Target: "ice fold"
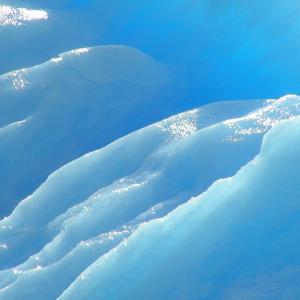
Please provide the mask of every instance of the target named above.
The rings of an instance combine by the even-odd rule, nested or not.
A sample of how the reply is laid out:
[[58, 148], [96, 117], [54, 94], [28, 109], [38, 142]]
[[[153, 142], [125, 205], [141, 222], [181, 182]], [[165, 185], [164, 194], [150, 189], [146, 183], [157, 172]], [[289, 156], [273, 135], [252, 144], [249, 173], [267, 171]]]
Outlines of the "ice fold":
[[[0, 274], [0, 298], [54, 299], [61, 295], [61, 299], [82, 299], [91, 298], [118, 299], [120, 291], [124, 299], [137, 299], [143, 296], [147, 299], [166, 299], [184, 295], [190, 299], [231, 299], [233, 290], [244, 295], [245, 289], [271, 269], [266, 265], [264, 272], [251, 266], [259, 263], [259, 257], [255, 256], [255, 243], [269, 252], [268, 243], [273, 241], [271, 231], [278, 222], [285, 222], [284, 216], [290, 216], [283, 230], [292, 230], [289, 224], [294, 220], [297, 193], [295, 185], [287, 181], [288, 175], [297, 178], [297, 158], [292, 162], [287, 159], [296, 157], [300, 106], [300, 98], [294, 94], [276, 100], [224, 103], [213, 104], [177, 115], [144, 128], [69, 163], [55, 172], [30, 196], [17, 205], [12, 214], [0, 222], [0, 259], [2, 270]], [[283, 260], [277, 271], [278, 276], [292, 265]], [[270, 268], [277, 257], [275, 252], [266, 254], [271, 257]], [[231, 272], [227, 270], [230, 263], [236, 267]], [[51, 282], [51, 288], [43, 289], [46, 282]], [[69, 272], [63, 272], [70, 265], [75, 266]], [[285, 243], [281, 239], [274, 238], [275, 243]], [[267, 216], [271, 200], [272, 210]], [[162, 274], [157, 284], [157, 274]], [[238, 269], [241, 263], [246, 269]], [[287, 242], [291, 242], [293, 233]], [[30, 285], [35, 288], [26, 289]]]
[[[172, 85], [172, 80], [166, 66], [157, 62], [149, 56], [135, 49], [123, 46], [104, 46], [73, 50], [63, 54], [43, 64], [31, 68], [14, 71], [0, 76], [0, 161], [1, 165], [0, 178], [2, 185], [0, 196], [4, 203], [1, 208], [0, 215], [2, 217], [10, 213], [15, 205], [26, 196], [30, 195], [51, 173], [68, 162], [84, 154], [102, 147], [123, 136], [169, 115], [174, 110], [178, 109], [176, 98], [173, 94], [176, 90]], [[167, 103], [158, 110], [156, 109], [163, 95]], [[20, 170], [15, 173], [15, 166]], [[169, 109], [173, 104], [174, 108]]]
[[117, 299], [119, 294], [124, 299], [137, 299], [141, 297], [148, 299], [176, 299], [181, 296], [190, 299], [240, 299], [250, 297], [257, 299], [297, 299], [300, 291], [298, 283], [299, 261], [297, 250], [299, 226], [299, 187], [298, 177], [299, 171], [300, 123], [299, 118], [281, 123], [273, 129], [265, 136], [260, 154], [234, 176], [227, 179], [216, 181], [205, 193], [192, 199], [163, 218], [143, 225], [119, 246], [102, 257], [78, 277], [59, 299], [85, 299], [91, 297], [107, 299]]

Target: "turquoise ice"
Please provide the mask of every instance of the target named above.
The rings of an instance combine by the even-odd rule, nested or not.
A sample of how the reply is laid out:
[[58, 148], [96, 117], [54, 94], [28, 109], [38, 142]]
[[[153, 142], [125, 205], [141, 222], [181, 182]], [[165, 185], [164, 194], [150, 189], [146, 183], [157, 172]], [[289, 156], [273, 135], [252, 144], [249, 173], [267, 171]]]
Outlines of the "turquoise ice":
[[0, 300], [94, 300], [181, 300], [296, 300], [300, 298], [299, 218], [300, 202], [300, 133], [299, 46], [299, 5], [294, 1], [237, 1], [228, 4], [223, 1], [89, 0], [85, 1], [31, 0], [26, 1], [0, 0]]

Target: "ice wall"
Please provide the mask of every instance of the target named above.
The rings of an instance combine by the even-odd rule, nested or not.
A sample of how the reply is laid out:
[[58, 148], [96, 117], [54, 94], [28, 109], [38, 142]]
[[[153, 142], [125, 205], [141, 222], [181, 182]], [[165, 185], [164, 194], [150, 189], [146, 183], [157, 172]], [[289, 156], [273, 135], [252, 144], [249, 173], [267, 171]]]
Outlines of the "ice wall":
[[[299, 46], [299, 6], [294, 0], [280, 1], [229, 1], [93, 0], [0, 0], [0, 300], [78, 299], [131, 300], [139, 299], [238, 300], [242, 299], [269, 300], [296, 300], [300, 299], [299, 223], [299, 173], [300, 97], [295, 95], [277, 96], [299, 92]], [[214, 100], [269, 97], [275, 99], [221, 102], [202, 105]]]
[[132, 236], [106, 255], [99, 259], [83, 273], [79, 277], [59, 299], [85, 299], [89, 298], [110, 299], [182, 299], [297, 299], [299, 295], [299, 258], [298, 254], [299, 232], [299, 183], [300, 119], [282, 123], [265, 136], [262, 148], [259, 155], [232, 177], [215, 182], [205, 193], [192, 199], [162, 219], [143, 224]]
[[[128, 135], [97, 151], [87, 154], [57, 170], [29, 197], [25, 199], [16, 207], [11, 215], [0, 222], [1, 299], [121, 299], [160, 299], [185, 297], [189, 299], [238, 299], [252, 295], [257, 299], [268, 299], [279, 292], [290, 299], [299, 294], [295, 282], [298, 273], [297, 246], [297, 188], [299, 124], [300, 97], [290, 95], [277, 100], [219, 103], [177, 115]], [[277, 290], [272, 287], [275, 281]]]

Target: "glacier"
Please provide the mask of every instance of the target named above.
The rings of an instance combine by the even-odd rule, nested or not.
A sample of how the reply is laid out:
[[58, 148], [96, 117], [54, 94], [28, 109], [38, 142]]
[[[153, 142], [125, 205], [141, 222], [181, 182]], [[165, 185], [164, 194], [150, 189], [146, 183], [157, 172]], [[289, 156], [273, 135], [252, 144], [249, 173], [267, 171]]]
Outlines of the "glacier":
[[[1, 112], [0, 121], [0, 155], [3, 161], [0, 172], [0, 181], [4, 184], [0, 192], [0, 197], [6, 201], [2, 208], [0, 216], [9, 213], [18, 201], [32, 192], [52, 172], [69, 161], [107, 144], [124, 135], [180, 110], [181, 105], [172, 80], [172, 74], [168, 71], [166, 66], [157, 62], [145, 54], [135, 49], [123, 46], [104, 46], [98, 47], [77, 49], [60, 55], [43, 64], [31, 68], [14, 71], [0, 76], [0, 108]], [[163, 97], [167, 103], [158, 110], [156, 109]], [[16, 174], [14, 167], [17, 164], [22, 171]], [[66, 89], [72, 91], [66, 94]], [[27, 169], [28, 164], [33, 167]], [[12, 187], [18, 185], [17, 190]]]
[[181, 295], [189, 299], [239, 299], [253, 295], [262, 295], [260, 299], [296, 299], [299, 294], [298, 285], [297, 230], [298, 166], [300, 97], [290, 95], [278, 99], [268, 100], [215, 103], [176, 115], [127, 135], [100, 149], [86, 154], [61, 167], [49, 176], [35, 191], [16, 206], [11, 215], [0, 222], [0, 236], [1, 246], [0, 299], [141, 299], [179, 299]]
[[87, 299], [120, 300], [181, 300], [298, 300], [300, 296], [300, 261], [298, 251], [300, 224], [298, 214], [300, 194], [300, 100], [298, 59], [299, 5], [293, 1], [253, 1], [249, 4], [239, 0], [234, 3], [206, 0], [197, 1], [47, 0], [0, 0], [0, 300], [83, 300]]
[[170, 1], [152, 0], [59, 0], [0, 0], [0, 6], [7, 6], [13, 9], [24, 8], [28, 11], [38, 11], [39, 18], [23, 21], [21, 26], [0, 26], [0, 55], [1, 59], [0, 74], [40, 64], [64, 52], [75, 49], [103, 45], [127, 45], [141, 50], [161, 61], [171, 64], [180, 75], [186, 88], [186, 99], [197, 99], [203, 103], [208, 101], [265, 98], [276, 98], [281, 95], [292, 93], [300, 93], [298, 79], [300, 74], [297, 62], [299, 58], [299, 46], [298, 41], [300, 21], [299, 16], [299, 4], [294, 0], [288, 0], [284, 2], [268, 0], [252, 0], [250, 6], [242, 0], [233, 2], [213, 0], [174, 0]]

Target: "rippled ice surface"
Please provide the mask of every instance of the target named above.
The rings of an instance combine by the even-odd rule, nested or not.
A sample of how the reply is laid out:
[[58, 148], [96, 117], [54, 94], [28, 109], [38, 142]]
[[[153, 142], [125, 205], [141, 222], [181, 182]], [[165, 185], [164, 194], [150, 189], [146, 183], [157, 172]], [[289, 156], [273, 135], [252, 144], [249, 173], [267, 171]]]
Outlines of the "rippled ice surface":
[[[249, 97], [292, 90], [297, 64], [283, 63], [282, 54], [295, 59], [297, 47], [280, 48], [280, 53], [270, 52], [270, 39], [275, 20], [286, 27], [292, 22], [293, 1], [286, 1], [285, 5], [273, 4], [273, 15], [258, 14], [266, 6], [255, 2], [248, 8], [239, 0], [234, 6], [213, 1], [186, 2], [136, 1], [128, 3], [121, 1], [35, 1], [0, 1], [0, 213], [0, 299], [8, 300], [31, 299], [108, 299], [150, 299], [226, 300], [255, 299], [300, 299], [299, 219], [300, 179], [300, 97], [294, 94], [262, 100], [226, 101], [202, 105], [206, 101], [221, 94], [220, 99], [241, 97], [244, 93]], [[141, 38], [142, 28], [136, 24], [148, 25], [152, 30]], [[284, 37], [289, 41], [298, 31], [294, 26]], [[220, 27], [231, 33], [218, 40]], [[249, 32], [253, 19], [258, 29]], [[233, 31], [236, 20], [244, 25]], [[198, 24], [208, 24], [201, 31]]]
[[[297, 257], [298, 229], [298, 171], [300, 98], [296, 96], [287, 96], [277, 100], [217, 103], [177, 115], [130, 134], [96, 151], [86, 154], [58, 169], [29, 196], [18, 204], [11, 215], [0, 222], [1, 288], [0, 299], [126, 299], [181, 299], [238, 299], [252, 295], [257, 299], [296, 299], [299, 294], [297, 281], [299, 261]], [[15, 128], [11, 135], [17, 134], [22, 125]]]

